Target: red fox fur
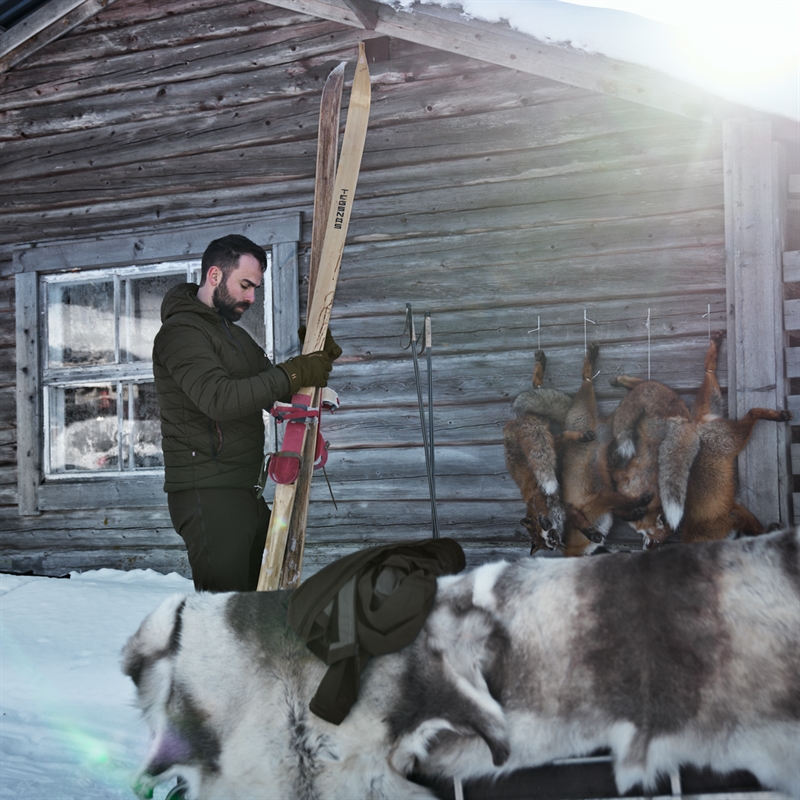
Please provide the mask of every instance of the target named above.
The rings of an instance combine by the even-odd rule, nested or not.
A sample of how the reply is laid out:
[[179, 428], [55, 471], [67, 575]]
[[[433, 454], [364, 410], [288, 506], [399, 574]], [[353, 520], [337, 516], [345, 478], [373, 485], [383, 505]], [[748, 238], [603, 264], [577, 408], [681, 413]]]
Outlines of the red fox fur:
[[782, 422], [792, 419], [791, 412], [784, 410], [779, 411], [763, 408], [751, 408], [740, 420], [728, 420], [716, 415], [722, 404], [721, 390], [715, 374], [722, 332], [716, 332], [711, 338], [705, 361], [705, 377], [692, 410], [692, 417], [697, 426], [700, 442], [699, 451], [691, 467], [682, 518], [675, 517], [669, 522], [676, 528], [680, 522], [679, 530], [681, 541], [688, 542], [721, 540], [734, 530], [753, 535], [765, 532], [763, 526], [748, 510], [735, 501], [736, 485], [736, 458], [748, 442], [756, 422], [760, 419]]
[[705, 360], [705, 375], [690, 414], [676, 393], [661, 383], [622, 376], [613, 382], [633, 389], [623, 401], [614, 416], [615, 443], [610, 452], [612, 475], [620, 492], [629, 496], [647, 486], [656, 494], [646, 515], [635, 527], [643, 534], [645, 549], [657, 546], [673, 531], [678, 531], [682, 542], [705, 541], [723, 539], [734, 530], [751, 535], [762, 533], [765, 528], [748, 510], [735, 501], [736, 479], [736, 458], [745, 446], [758, 419], [785, 421], [792, 418], [789, 412], [754, 408], [738, 421], [721, 418], [722, 396], [716, 376], [717, 361], [722, 334], [718, 330], [711, 338]]
[[672, 531], [667, 522], [663, 507], [664, 502], [673, 502], [674, 491], [671, 484], [662, 497], [661, 484], [668, 477], [660, 467], [666, 451], [673, 453], [672, 462], [685, 465], [682, 483], [678, 479], [680, 506], [685, 500], [685, 489], [689, 468], [697, 452], [699, 440], [686, 405], [674, 391], [662, 383], [626, 376], [619, 376], [610, 383], [632, 389], [621, 402], [613, 415], [614, 440], [609, 450], [609, 463], [613, 481], [618, 491], [627, 497], [634, 498], [649, 491], [653, 496], [643, 517], [630, 523], [643, 537], [643, 547], [648, 549], [662, 542]]
[[[580, 439], [566, 442], [563, 449], [562, 468], [563, 497], [568, 509], [566, 525], [565, 555], [581, 555], [591, 550], [591, 543], [599, 544], [603, 542], [613, 523], [613, 514], [628, 520], [637, 519], [643, 514], [653, 495], [648, 491], [634, 498], [624, 496], [614, 488], [608, 465], [608, 448], [611, 436], [608, 421], [598, 419], [593, 381], [594, 367], [600, 347], [596, 342], [589, 345], [584, 360], [581, 387], [574, 398], [565, 420], [565, 433], [580, 433]], [[587, 432], [595, 432], [595, 437], [588, 438]]]
[[533, 389], [524, 391], [515, 400], [511, 408], [515, 415], [504, 427], [504, 448], [507, 469], [519, 488], [526, 505], [526, 516], [520, 523], [528, 529], [532, 542], [531, 554], [543, 548], [554, 549], [562, 545], [565, 513], [559, 494], [557, 471], [556, 441], [552, 429], [552, 422], [562, 426], [572, 399], [565, 393], [542, 387], [546, 358], [542, 349], [535, 352], [535, 367], [533, 375]]

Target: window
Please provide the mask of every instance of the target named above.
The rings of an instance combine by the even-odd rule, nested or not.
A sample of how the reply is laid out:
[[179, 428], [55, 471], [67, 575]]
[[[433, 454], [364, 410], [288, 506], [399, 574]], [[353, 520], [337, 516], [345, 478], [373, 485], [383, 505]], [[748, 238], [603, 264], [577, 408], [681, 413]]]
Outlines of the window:
[[[44, 274], [40, 278], [40, 306], [45, 310], [44, 322], [42, 378], [44, 427], [43, 470], [45, 480], [67, 476], [88, 478], [116, 473], [149, 472], [163, 468], [159, 414], [152, 368], [152, 344], [160, 326], [160, 308], [163, 297], [170, 288], [186, 281], [199, 282], [200, 260], [155, 265], [94, 270], [77, 273]], [[266, 346], [264, 286], [256, 293], [256, 302], [240, 322], [262, 346]]]
[[[160, 324], [160, 307], [167, 290], [183, 281], [199, 282], [201, 253], [210, 240], [231, 232], [241, 232], [268, 248], [268, 267], [255, 304], [239, 321], [274, 361], [283, 360], [295, 348], [299, 312], [297, 266], [298, 214], [241, 225], [211, 226], [147, 238], [147, 249], [141, 241], [119, 236], [110, 243], [78, 242], [70, 246], [24, 248], [14, 252], [17, 275], [17, 389], [20, 514], [59, 509], [165, 505], [159, 412], [152, 371], [152, 345]], [[118, 251], [139, 254], [125, 265], [112, 265]], [[90, 254], [100, 261], [105, 250], [107, 263], [84, 263]], [[190, 257], [173, 261], [176, 252]]]

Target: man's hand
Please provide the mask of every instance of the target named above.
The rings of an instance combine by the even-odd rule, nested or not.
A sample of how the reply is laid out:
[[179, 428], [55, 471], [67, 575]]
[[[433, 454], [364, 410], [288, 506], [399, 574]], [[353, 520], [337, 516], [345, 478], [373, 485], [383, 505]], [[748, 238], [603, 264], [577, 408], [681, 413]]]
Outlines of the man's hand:
[[286, 373], [290, 380], [292, 393], [296, 393], [300, 389], [306, 387], [327, 387], [327, 379], [332, 367], [332, 359], [326, 351], [322, 350], [306, 355], [297, 356], [277, 365]]
[[[323, 345], [323, 351], [327, 353], [332, 361], [334, 361], [343, 353], [342, 349], [333, 338], [330, 328], [329, 327], [326, 331], [325, 341]], [[303, 324], [298, 331], [298, 335], [301, 343], [304, 343], [307, 327]]]

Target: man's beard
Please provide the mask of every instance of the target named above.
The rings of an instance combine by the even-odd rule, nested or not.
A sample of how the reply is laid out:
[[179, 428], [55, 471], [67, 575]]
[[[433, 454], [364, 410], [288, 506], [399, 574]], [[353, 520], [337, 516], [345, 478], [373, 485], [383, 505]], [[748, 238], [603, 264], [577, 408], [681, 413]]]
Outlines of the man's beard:
[[222, 317], [229, 321], [234, 322], [238, 321], [251, 304], [247, 301], [243, 301], [236, 303], [226, 287], [227, 280], [223, 280], [214, 290], [212, 298], [214, 305]]

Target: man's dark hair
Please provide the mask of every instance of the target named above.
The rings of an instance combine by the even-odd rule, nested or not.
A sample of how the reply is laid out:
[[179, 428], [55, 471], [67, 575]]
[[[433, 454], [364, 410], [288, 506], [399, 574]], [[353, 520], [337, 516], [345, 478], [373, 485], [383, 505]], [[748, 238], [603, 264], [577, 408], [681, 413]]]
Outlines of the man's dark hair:
[[231, 234], [212, 241], [206, 249], [202, 257], [201, 268], [201, 285], [205, 282], [208, 271], [212, 265], [221, 268], [225, 281], [232, 271], [237, 267], [240, 256], [246, 253], [258, 259], [263, 273], [266, 269], [267, 257], [264, 249], [244, 236], [236, 234]]

